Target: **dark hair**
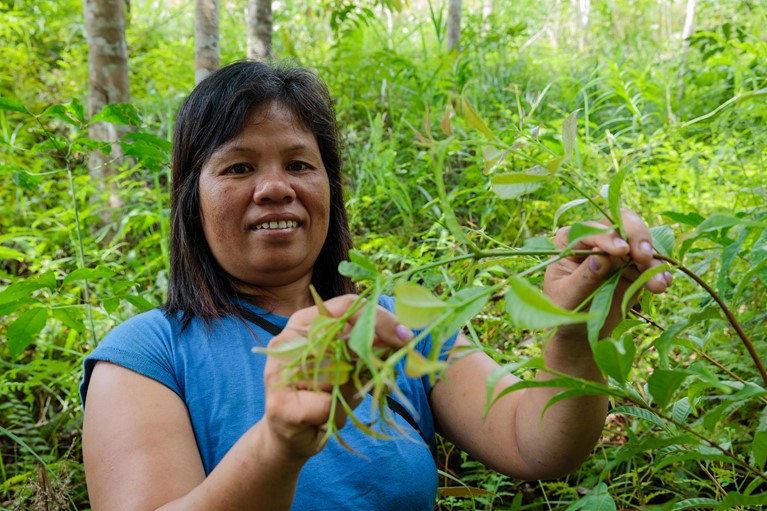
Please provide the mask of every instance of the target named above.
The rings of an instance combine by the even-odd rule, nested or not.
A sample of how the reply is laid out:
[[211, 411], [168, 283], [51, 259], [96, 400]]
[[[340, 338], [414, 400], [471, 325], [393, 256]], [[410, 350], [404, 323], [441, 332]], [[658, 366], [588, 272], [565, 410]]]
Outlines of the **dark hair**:
[[282, 64], [242, 61], [220, 69], [203, 80], [184, 101], [176, 119], [172, 155], [170, 266], [168, 297], [165, 308], [167, 314], [182, 313], [185, 326], [193, 316], [208, 321], [229, 314], [240, 315], [237, 303], [236, 279], [226, 273], [215, 260], [204, 235], [201, 220], [198, 183], [202, 167], [216, 149], [240, 133], [250, 114], [261, 107], [275, 103], [287, 108], [301, 124], [315, 135], [330, 185], [330, 217], [327, 237], [314, 265], [312, 283], [322, 298], [326, 299], [353, 291], [352, 281], [337, 272], [338, 263], [346, 259], [352, 244], [343, 197], [338, 129], [330, 95], [324, 83], [308, 69]]

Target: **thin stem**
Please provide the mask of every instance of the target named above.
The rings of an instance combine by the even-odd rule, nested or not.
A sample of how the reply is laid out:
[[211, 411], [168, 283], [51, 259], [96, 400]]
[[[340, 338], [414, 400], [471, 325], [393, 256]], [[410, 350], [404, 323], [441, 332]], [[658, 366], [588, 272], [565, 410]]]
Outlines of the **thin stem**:
[[675, 266], [681, 271], [692, 279], [700, 286], [715, 300], [742, 341], [748, 352], [754, 362], [761, 377], [765, 385], [767, 385], [767, 370], [758, 355], [753, 343], [747, 335], [731, 310], [725, 303], [718, 293], [701, 278], [691, 270], [672, 258], [655, 253], [655, 258], [663, 260]]

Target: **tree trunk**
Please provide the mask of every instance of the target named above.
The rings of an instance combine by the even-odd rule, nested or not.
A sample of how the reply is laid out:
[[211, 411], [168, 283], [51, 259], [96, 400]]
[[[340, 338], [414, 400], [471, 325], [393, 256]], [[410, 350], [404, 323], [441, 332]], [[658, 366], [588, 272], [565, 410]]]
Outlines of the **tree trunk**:
[[207, 76], [220, 67], [219, 24], [219, 0], [195, 0], [195, 84], [199, 83]]
[[273, 25], [272, 4], [271, 0], [248, 0], [248, 49], [247, 54], [249, 60], [268, 60], [272, 55], [272, 43]]
[[460, 47], [461, 25], [461, 0], [449, 0], [449, 4], [447, 24], [447, 47], [448, 51], [454, 50], [459, 51]]
[[[106, 105], [130, 102], [130, 96], [127, 43], [125, 37], [125, 11], [126, 5], [124, 0], [84, 0], [85, 29], [88, 43], [89, 83], [89, 113], [91, 117], [102, 110]], [[89, 156], [89, 173], [101, 191], [110, 191], [109, 205], [114, 208], [121, 205], [115, 186], [108, 178], [114, 175], [124, 156], [118, 141], [121, 136], [128, 132], [128, 127], [105, 122], [93, 123], [89, 128], [89, 136], [96, 141], [112, 142], [111, 152], [108, 156], [99, 151], [93, 151]]]
[[590, 12], [590, 0], [578, 0], [578, 16], [579, 20], [578, 27], [578, 32], [579, 50], [583, 51], [586, 45], [586, 42], [588, 38], [588, 28]]
[[684, 96], [685, 81], [684, 77], [686, 73], [686, 65], [687, 55], [690, 45], [690, 38], [694, 32], [694, 25], [696, 6], [696, 0], [688, 0], [687, 2], [685, 20], [681, 36], [682, 40], [682, 44], [680, 56], [679, 81], [677, 101], [681, 102]]

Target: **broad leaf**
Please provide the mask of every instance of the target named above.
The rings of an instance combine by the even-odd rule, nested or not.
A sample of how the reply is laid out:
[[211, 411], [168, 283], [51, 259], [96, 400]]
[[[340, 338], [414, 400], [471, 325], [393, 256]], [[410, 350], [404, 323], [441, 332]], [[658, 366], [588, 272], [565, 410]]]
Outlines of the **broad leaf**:
[[364, 362], [369, 362], [372, 351], [372, 346], [374, 338], [378, 297], [377, 293], [369, 298], [355, 322], [350, 333], [350, 338], [348, 344], [350, 349], [358, 355]]
[[20, 102], [12, 98], [4, 97], [0, 97], [0, 110], [16, 111], [17, 112], [26, 114], [30, 114], [29, 110]]
[[121, 103], [119, 104], [108, 104], [98, 113], [93, 116], [90, 122], [91, 124], [99, 122], [108, 122], [114, 124], [122, 125], [139, 126], [142, 122], [139, 112], [131, 103]]
[[461, 98], [461, 111], [468, 124], [478, 130], [490, 140], [493, 141], [497, 141], [498, 139], [489, 128], [484, 121], [476, 111], [470, 101], [462, 93]]
[[569, 324], [586, 322], [591, 316], [590, 314], [572, 312], [558, 306], [525, 279], [514, 276], [509, 279], [509, 288], [505, 297], [505, 309], [512, 323], [518, 328], [533, 329], [542, 329]]
[[34, 308], [24, 312], [13, 322], [8, 326], [7, 337], [9, 350], [12, 358], [16, 358], [19, 355], [30, 345], [45, 326], [48, 316], [48, 310], [43, 308]]
[[446, 367], [446, 362], [439, 360], [429, 360], [416, 350], [410, 350], [406, 356], [405, 373], [409, 378], [419, 378], [424, 376], [437, 374]]
[[606, 375], [614, 379], [618, 382], [623, 383], [627, 381], [631, 372], [636, 352], [636, 350], [633, 339], [631, 335], [625, 335], [618, 339], [607, 338], [597, 343], [594, 350], [594, 356], [598, 366]]
[[663, 408], [669, 403], [677, 390], [682, 383], [690, 374], [682, 370], [674, 370], [656, 369], [648, 379], [648, 391], [652, 397], [654, 402]]
[[400, 322], [404, 325], [410, 328], [421, 328], [427, 325], [440, 316], [440, 315], [448, 306], [426, 289], [419, 285], [411, 283], [398, 284], [394, 289], [395, 305], [395, 314]]
[[581, 499], [577, 501], [568, 507], [566, 511], [616, 511], [617, 507], [613, 499], [610, 495], [606, 483], [599, 483], [591, 492]]
[[112, 277], [116, 274], [113, 270], [101, 267], [94, 268], [80, 268], [75, 270], [65, 277], [62, 283], [63, 286], [74, 281], [99, 279]]
[[573, 156], [577, 142], [577, 111], [572, 113], [562, 122], [562, 139], [565, 158], [569, 159]]
[[654, 248], [661, 254], [667, 257], [671, 257], [672, 256], [675, 244], [675, 236], [673, 231], [668, 225], [663, 225], [650, 228], [650, 231]]
[[606, 281], [601, 286], [594, 296], [589, 307], [592, 313], [590, 318], [587, 322], [588, 340], [592, 349], [599, 339], [601, 331], [612, 307], [613, 297], [621, 276], [621, 272], [617, 272]]

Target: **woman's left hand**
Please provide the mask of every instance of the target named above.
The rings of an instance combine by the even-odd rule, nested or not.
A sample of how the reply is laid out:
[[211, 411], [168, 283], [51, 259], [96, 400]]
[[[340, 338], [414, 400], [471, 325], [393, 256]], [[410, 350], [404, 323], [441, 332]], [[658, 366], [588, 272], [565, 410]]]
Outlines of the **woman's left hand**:
[[[624, 271], [613, 296], [612, 306], [600, 336], [607, 337], [621, 320], [620, 304], [629, 285], [645, 271], [662, 263], [654, 258], [650, 231], [645, 222], [633, 211], [622, 209], [622, 219], [627, 239], [623, 239], [614, 229], [585, 238], [576, 244], [572, 249], [604, 252], [606, 255], [591, 255], [587, 257], [567, 257], [548, 266], [544, 279], [544, 292], [558, 305], [569, 310], [575, 309], [595, 291], [618, 269], [624, 266], [628, 260], [632, 263]], [[669, 270], [656, 275], [643, 286], [653, 293], [663, 293], [671, 284], [672, 276]], [[586, 337], [585, 325], [572, 325], [561, 328], [559, 332], [568, 336]], [[553, 240], [557, 248], [564, 248], [568, 243], [569, 226], [559, 230]], [[611, 225], [606, 220], [601, 223], [593, 222], [594, 225]]]

